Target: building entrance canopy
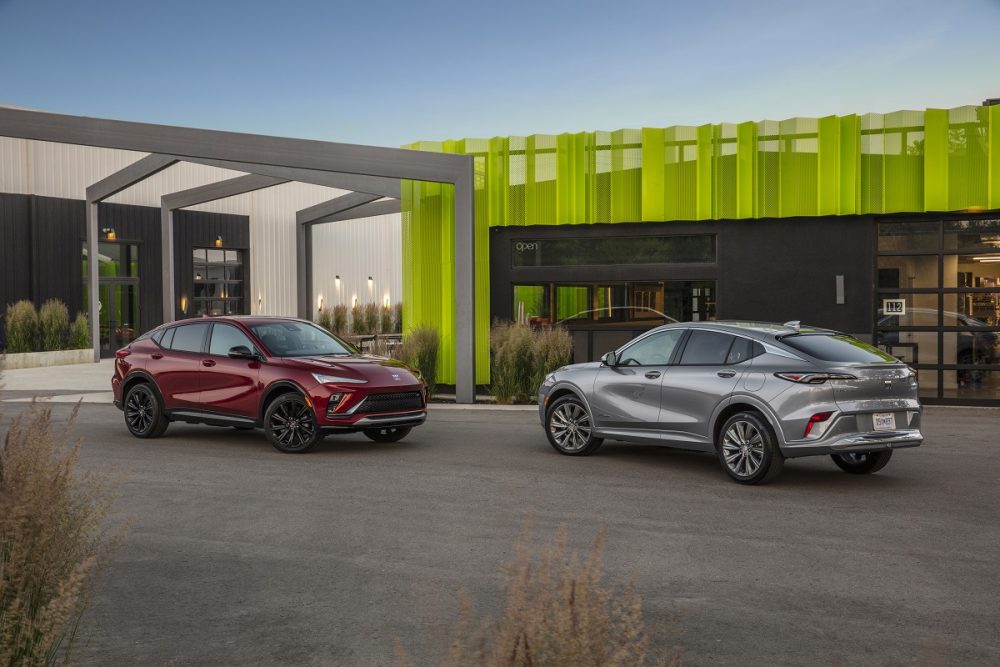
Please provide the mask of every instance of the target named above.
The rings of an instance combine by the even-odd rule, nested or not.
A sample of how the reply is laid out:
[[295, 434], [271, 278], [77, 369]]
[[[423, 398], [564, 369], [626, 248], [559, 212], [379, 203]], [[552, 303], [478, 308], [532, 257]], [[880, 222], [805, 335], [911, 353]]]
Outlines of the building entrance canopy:
[[[311, 225], [399, 210], [400, 179], [454, 185], [455, 303], [454, 330], [442, 334], [455, 340], [456, 398], [459, 402], [474, 402], [474, 310], [473, 157], [398, 149], [69, 116], [0, 106], [0, 137], [5, 137], [143, 152], [149, 155], [87, 187], [87, 253], [96, 257], [99, 227], [98, 203], [182, 161], [246, 172], [243, 176], [161, 196], [161, 215], [164, 321], [173, 321], [175, 312], [173, 244], [173, 212], [178, 209], [294, 181], [348, 190], [352, 193], [297, 213], [297, 288], [299, 317], [309, 317], [311, 300], [308, 264]], [[89, 264], [88, 303], [95, 359], [99, 359], [99, 286], [97, 261]]]

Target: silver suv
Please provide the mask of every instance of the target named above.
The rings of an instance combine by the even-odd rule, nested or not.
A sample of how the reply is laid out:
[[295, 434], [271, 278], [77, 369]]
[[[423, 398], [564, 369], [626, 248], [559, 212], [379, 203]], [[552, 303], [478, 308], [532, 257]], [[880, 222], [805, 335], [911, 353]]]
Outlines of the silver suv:
[[785, 458], [829, 454], [841, 470], [857, 474], [875, 473], [887, 464], [896, 448], [918, 446], [924, 439], [919, 429], [922, 408], [918, 399], [916, 372], [895, 358], [851, 336], [824, 329], [800, 327], [798, 323], [718, 322], [671, 324], [654, 329], [603, 357], [602, 361], [564, 366], [546, 377], [539, 391], [539, 414], [550, 444], [565, 455], [592, 455], [606, 439], [661, 444], [679, 448], [716, 453], [724, 470], [738, 483], [755, 484], [771, 480], [781, 472]]

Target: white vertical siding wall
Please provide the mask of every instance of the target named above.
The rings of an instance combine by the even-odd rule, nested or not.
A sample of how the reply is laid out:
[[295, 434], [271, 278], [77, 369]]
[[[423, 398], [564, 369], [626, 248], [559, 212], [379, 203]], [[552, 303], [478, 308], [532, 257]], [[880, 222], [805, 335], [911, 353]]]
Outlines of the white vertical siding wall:
[[[371, 302], [383, 304], [387, 301], [391, 304], [400, 301], [402, 297], [401, 222], [399, 213], [360, 219], [335, 222], [315, 226], [313, 230], [313, 269], [314, 303], [310, 305], [313, 311], [317, 310], [319, 296], [323, 297], [325, 309], [339, 303], [351, 307], [356, 299], [361, 304]], [[368, 282], [370, 275], [373, 279], [371, 289]], [[335, 278], [340, 275], [339, 285]]]
[[[249, 216], [251, 245], [248, 295], [253, 314], [293, 315], [297, 314], [295, 212], [345, 193], [335, 189], [299, 183], [291, 183], [193, 207], [197, 210]], [[399, 214], [320, 225], [314, 229], [314, 288], [330, 306], [339, 301], [349, 305], [355, 295], [362, 304], [368, 301], [383, 302], [388, 297], [393, 303], [401, 298], [401, 232]], [[85, 200], [86, 187], [145, 156], [144, 153], [0, 137], [0, 192]], [[161, 195], [241, 175], [234, 171], [181, 162], [110, 198], [108, 202], [159, 207]], [[334, 275], [341, 275], [340, 297], [336, 296]], [[369, 294], [367, 276], [373, 276], [374, 289]]]

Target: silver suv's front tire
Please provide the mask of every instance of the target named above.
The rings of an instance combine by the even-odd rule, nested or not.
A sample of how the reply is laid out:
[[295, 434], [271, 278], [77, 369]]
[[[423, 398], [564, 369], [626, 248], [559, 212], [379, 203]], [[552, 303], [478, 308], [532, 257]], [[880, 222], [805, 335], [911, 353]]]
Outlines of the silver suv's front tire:
[[720, 462], [723, 468], [732, 479], [743, 484], [757, 484], [769, 482], [779, 475], [783, 468], [784, 460], [770, 426], [758, 412], [739, 412], [726, 420], [719, 432], [716, 445]]
[[574, 456], [585, 456], [593, 453], [603, 444], [603, 439], [594, 436], [594, 426], [592, 416], [581, 400], [574, 395], [566, 395], [552, 402], [546, 413], [545, 426], [546, 435], [552, 447], [562, 454]]

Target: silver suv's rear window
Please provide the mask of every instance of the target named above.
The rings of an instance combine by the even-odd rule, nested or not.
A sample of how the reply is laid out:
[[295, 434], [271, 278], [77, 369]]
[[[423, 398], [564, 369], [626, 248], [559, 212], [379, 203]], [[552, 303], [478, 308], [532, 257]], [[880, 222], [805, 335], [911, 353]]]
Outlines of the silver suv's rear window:
[[782, 337], [781, 342], [797, 350], [822, 361], [852, 363], [899, 363], [898, 359], [876, 348], [850, 336], [842, 335], [818, 334], [801, 334]]

